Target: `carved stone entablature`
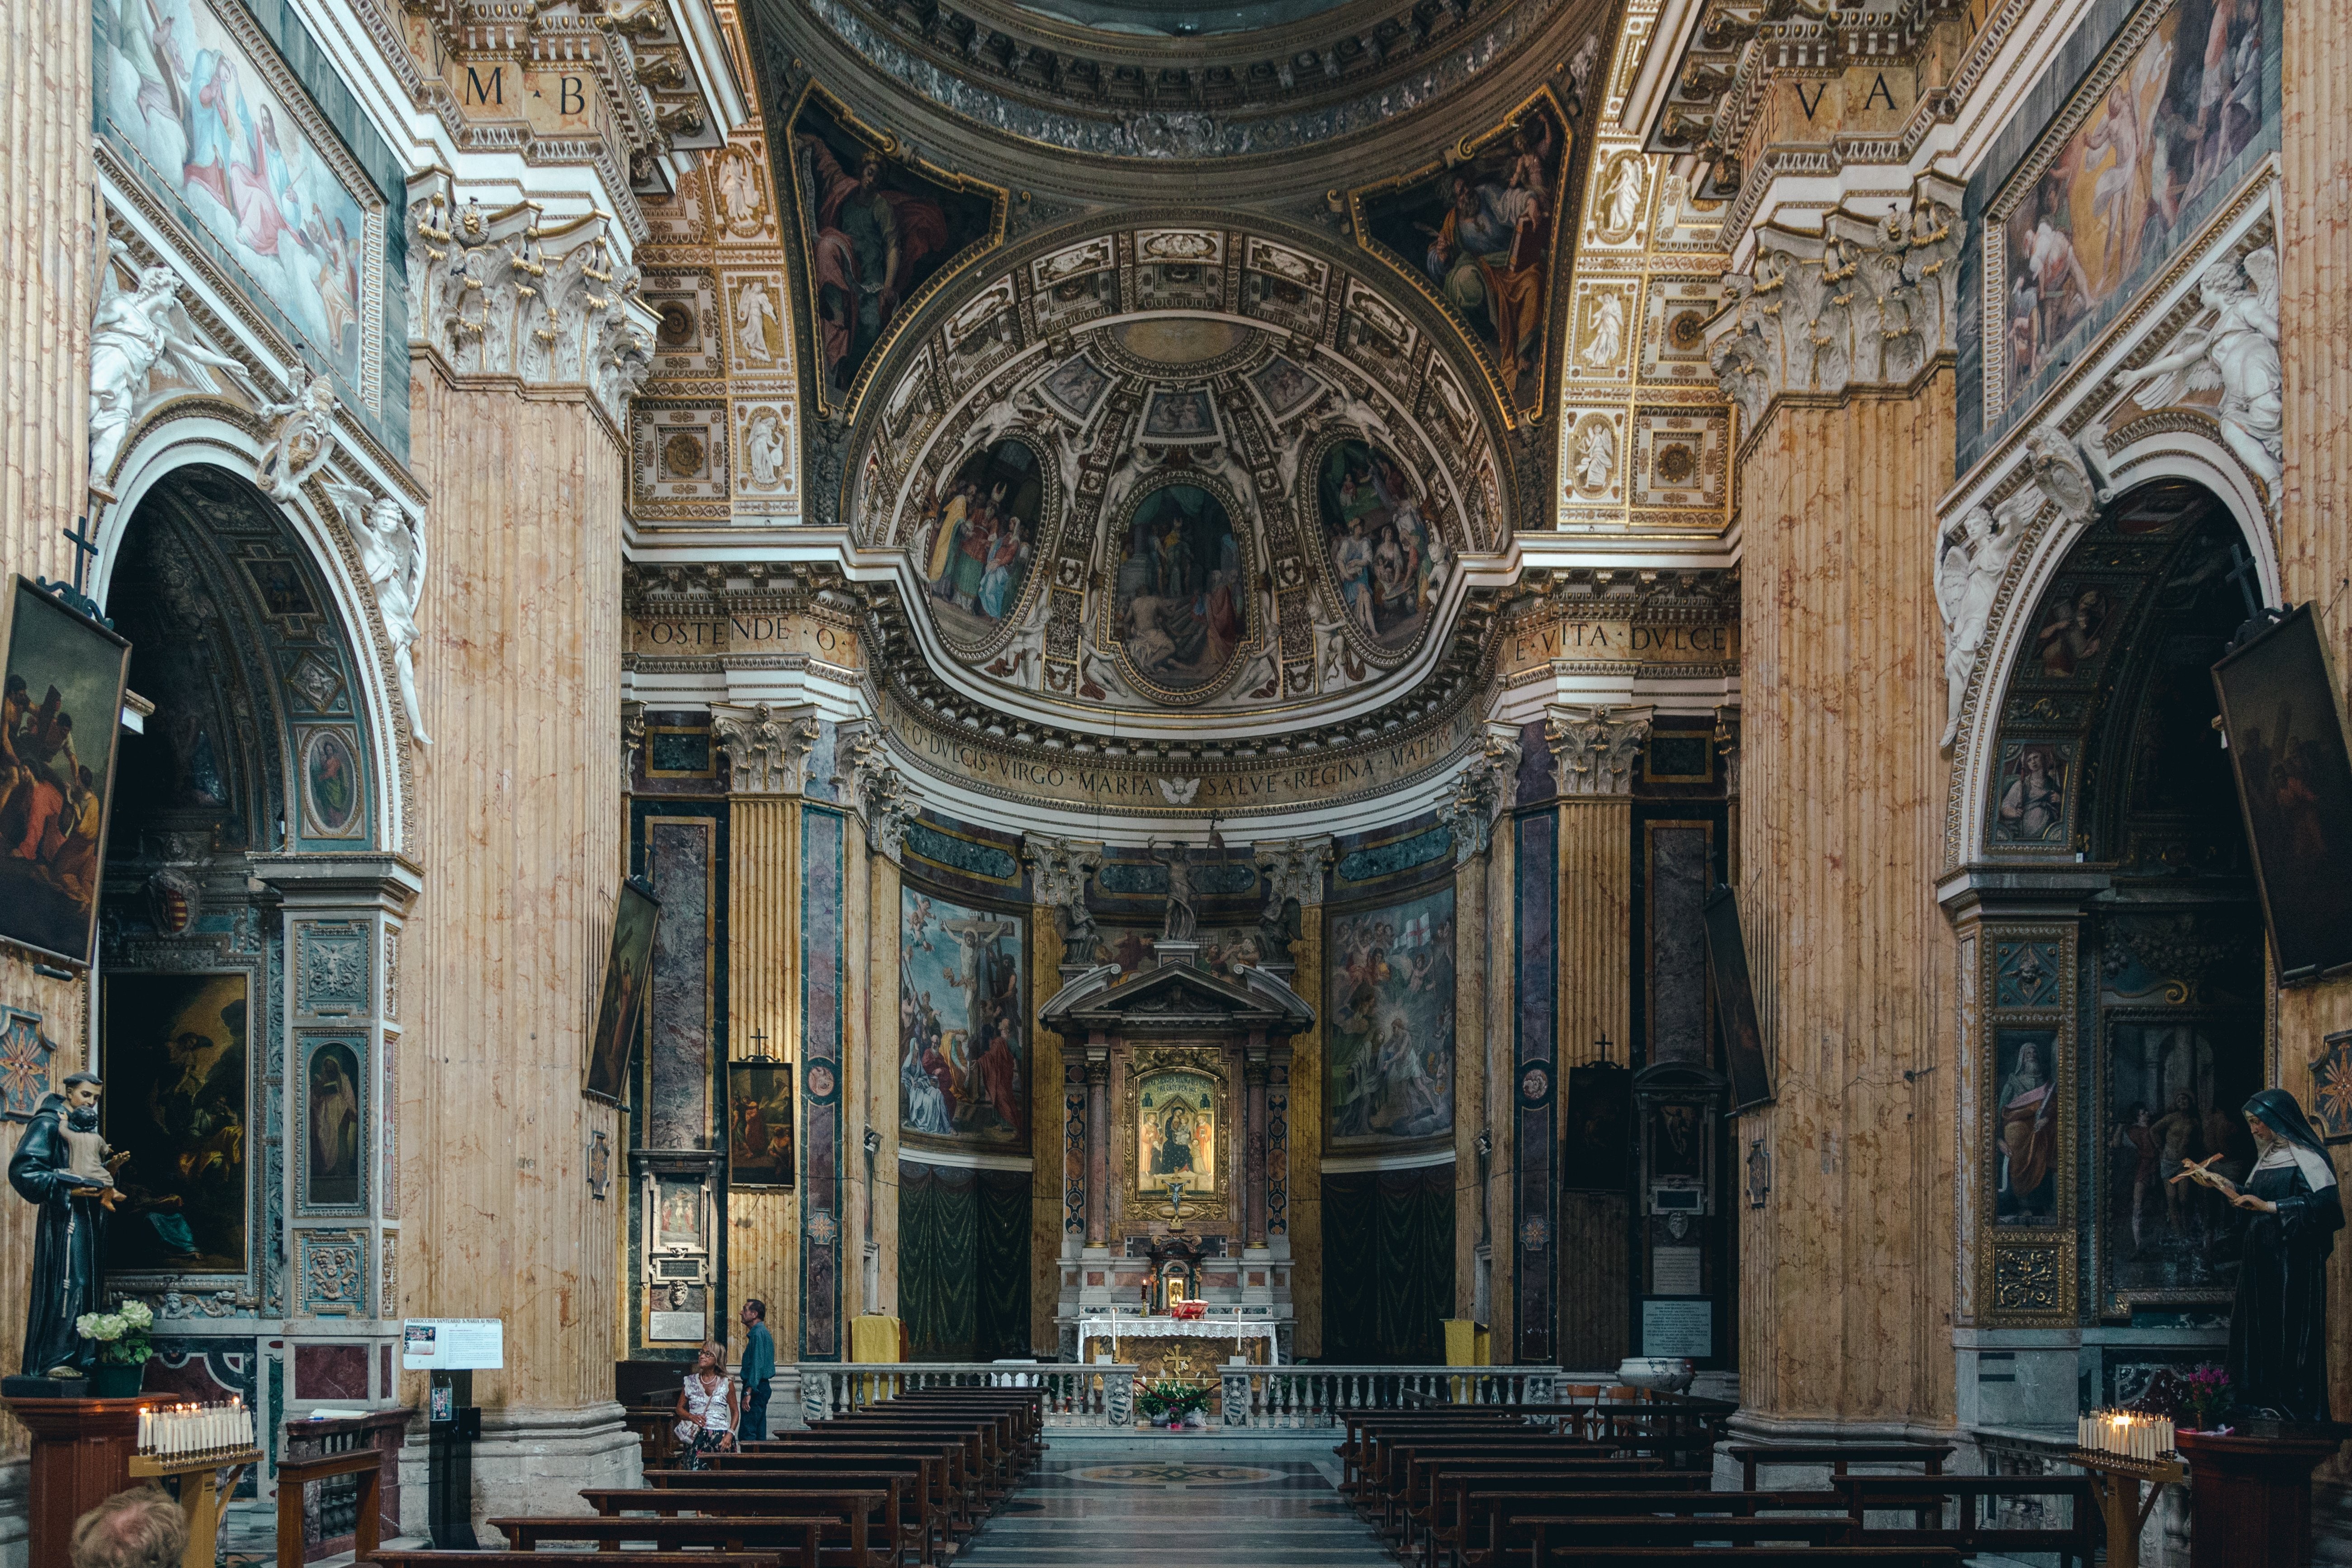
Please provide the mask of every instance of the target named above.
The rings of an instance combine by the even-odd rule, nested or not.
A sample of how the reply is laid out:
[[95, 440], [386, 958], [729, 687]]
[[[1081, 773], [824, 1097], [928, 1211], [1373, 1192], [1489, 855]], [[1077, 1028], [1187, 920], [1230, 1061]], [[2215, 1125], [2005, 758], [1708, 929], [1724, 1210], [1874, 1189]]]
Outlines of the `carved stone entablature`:
[[729, 755], [730, 789], [737, 795], [799, 795], [805, 789], [807, 759], [821, 735], [814, 707], [779, 709], [761, 702], [748, 707], [713, 705], [713, 730], [719, 748]]
[[1940, 357], [1955, 352], [1963, 186], [1942, 174], [1919, 175], [1908, 212], [1869, 218], [1840, 208], [1826, 215], [1820, 234], [1800, 234], [1772, 226], [1759, 230], [1749, 271], [1726, 277], [1730, 304], [1709, 329], [1709, 357], [1725, 395], [1740, 406], [1748, 432], [1755, 431], [1773, 401], [1785, 395], [1833, 400], [1855, 392], [1906, 389]]
[[1522, 751], [1515, 725], [1490, 721], [1479, 751], [1456, 779], [1453, 797], [1436, 810], [1439, 820], [1451, 830], [1457, 865], [1465, 864], [1490, 847], [1494, 822], [1515, 805]]
[[1634, 766], [1653, 725], [1654, 707], [1556, 705], [1549, 709], [1545, 733], [1553, 749], [1556, 790], [1562, 798], [1588, 798], [1629, 795], [1632, 788]]
[[1328, 835], [1313, 837], [1257, 842], [1252, 846], [1254, 864], [1262, 871], [1267, 890], [1269, 910], [1278, 913], [1283, 905], [1295, 898], [1303, 909], [1320, 905], [1323, 900], [1324, 873], [1334, 855], [1334, 838]]
[[900, 864], [906, 826], [922, 805], [892, 760], [879, 726], [868, 722], [842, 728], [836, 753], [847, 771], [835, 774], [834, 782], [859, 818], [865, 829], [869, 849]]
[[580, 387], [619, 426], [625, 423], [627, 399], [642, 385], [652, 361], [655, 314], [636, 295], [637, 269], [617, 259], [606, 217], [593, 216], [559, 226], [543, 225], [540, 209], [525, 204], [492, 212], [473, 200], [457, 200], [439, 176], [410, 192], [410, 327], [413, 342], [429, 348], [457, 375], [510, 376], [533, 388]]

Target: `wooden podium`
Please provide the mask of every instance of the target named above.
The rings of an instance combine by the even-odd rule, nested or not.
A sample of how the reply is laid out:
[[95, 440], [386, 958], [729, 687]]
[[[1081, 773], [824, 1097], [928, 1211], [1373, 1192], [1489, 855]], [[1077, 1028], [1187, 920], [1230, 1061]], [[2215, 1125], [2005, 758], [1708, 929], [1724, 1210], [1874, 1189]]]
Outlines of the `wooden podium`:
[[2336, 1452], [2342, 1441], [2323, 1426], [2302, 1433], [2289, 1426], [2276, 1435], [2214, 1435], [2183, 1431], [2175, 1436], [2178, 1450], [2189, 1466], [2191, 1479], [2191, 1568], [2300, 1568], [2310, 1563], [2311, 1472]]
[[11, 1398], [5, 1401], [12, 1414], [26, 1427], [31, 1438], [29, 1489], [29, 1568], [68, 1568], [71, 1529], [81, 1515], [108, 1497], [131, 1487], [131, 1462], [137, 1440], [139, 1410], [156, 1400], [151, 1396], [115, 1399]]

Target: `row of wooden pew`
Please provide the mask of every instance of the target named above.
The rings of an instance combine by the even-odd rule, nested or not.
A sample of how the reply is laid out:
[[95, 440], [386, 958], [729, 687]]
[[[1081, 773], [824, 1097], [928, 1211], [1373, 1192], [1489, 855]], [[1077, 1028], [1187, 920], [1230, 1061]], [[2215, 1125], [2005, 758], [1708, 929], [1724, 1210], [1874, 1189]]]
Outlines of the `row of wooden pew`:
[[593, 1546], [600, 1568], [940, 1568], [1020, 1484], [1044, 1449], [1042, 1398], [1034, 1388], [942, 1388], [916, 1391], [711, 1458], [706, 1469], [648, 1468], [640, 1488], [587, 1488], [580, 1493], [593, 1513], [494, 1517], [488, 1523], [506, 1539], [508, 1551], [488, 1552], [377, 1551], [369, 1559], [386, 1568], [549, 1568], [545, 1549]]
[[[1624, 1400], [1545, 1411], [1526, 1407], [1436, 1405], [1353, 1413], [1339, 1447], [1340, 1489], [1410, 1568], [1612, 1568], [1672, 1562], [1732, 1562], [1747, 1568], [1954, 1568], [1975, 1553], [2053, 1553], [2066, 1568], [2088, 1568], [2104, 1537], [2085, 1478], [1948, 1477], [1940, 1473], [1949, 1445], [1722, 1443], [1722, 1450], [1743, 1469], [1740, 1490], [1710, 1489], [1724, 1411]], [[1996, 1499], [2022, 1499], [2067, 1522], [2031, 1528], [1993, 1521]], [[1794, 1467], [1822, 1475], [1822, 1482], [1799, 1489], [1759, 1489], [1759, 1468]], [[1848, 1474], [1853, 1466], [1916, 1465], [1921, 1473]]]

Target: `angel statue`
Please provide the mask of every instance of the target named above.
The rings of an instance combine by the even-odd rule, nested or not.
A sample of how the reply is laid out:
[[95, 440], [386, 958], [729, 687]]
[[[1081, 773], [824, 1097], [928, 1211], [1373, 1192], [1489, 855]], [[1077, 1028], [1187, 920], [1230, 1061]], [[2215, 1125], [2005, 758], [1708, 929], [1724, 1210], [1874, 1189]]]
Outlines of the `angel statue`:
[[1955, 742], [1968, 682], [1979, 651], [1987, 635], [1990, 615], [2002, 578], [2023, 533], [2019, 520], [2007, 514], [1998, 517], [1983, 504], [1972, 507], [1942, 536], [1935, 576], [1936, 594], [1946, 628], [1948, 697], [1948, 723], [1938, 747], [1948, 751]]
[[264, 401], [257, 412], [271, 423], [270, 437], [256, 463], [256, 480], [272, 499], [289, 506], [298, 500], [300, 487], [325, 464], [335, 445], [334, 417], [340, 408], [329, 376], [298, 363], [289, 369], [289, 397], [284, 401]]
[[1592, 494], [1606, 490], [1616, 463], [1616, 444], [1612, 429], [1604, 419], [1593, 419], [1577, 432], [1576, 486]]
[[[117, 460], [154, 369], [167, 362], [174, 374], [207, 393], [220, 390], [206, 366], [230, 371], [249, 387], [251, 380], [243, 363], [198, 342], [175, 297], [179, 280], [171, 268], [159, 265], [138, 269], [136, 288], [128, 291], [114, 285], [114, 267], [102, 268], [102, 297], [94, 318], [90, 365], [90, 476], [100, 481]], [[128, 250], [117, 240], [111, 245], [115, 258], [131, 265]]]
[[433, 743], [423, 726], [411, 652], [418, 635], [415, 619], [427, 558], [422, 532], [395, 499], [373, 497], [363, 487], [331, 480], [325, 486], [357, 544], [392, 647], [400, 690], [414, 737], [420, 745]]
[[2141, 406], [2152, 409], [2178, 403], [2189, 393], [2218, 389], [2223, 394], [2218, 413], [2225, 443], [2274, 492], [2283, 472], [2283, 374], [2279, 346], [2280, 316], [2278, 257], [2273, 247], [2263, 247], [2234, 264], [2224, 259], [2207, 268], [2200, 279], [2201, 302], [2217, 316], [2209, 326], [2183, 331], [2169, 352], [2138, 368], [2116, 373], [2115, 384], [2135, 393]]

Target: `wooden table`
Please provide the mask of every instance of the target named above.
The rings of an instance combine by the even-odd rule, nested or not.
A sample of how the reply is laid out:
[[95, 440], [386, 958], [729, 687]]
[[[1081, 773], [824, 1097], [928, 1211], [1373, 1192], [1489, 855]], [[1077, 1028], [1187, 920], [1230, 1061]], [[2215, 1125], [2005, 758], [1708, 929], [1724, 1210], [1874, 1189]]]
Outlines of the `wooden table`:
[[29, 1568], [68, 1568], [69, 1541], [76, 1521], [108, 1497], [131, 1486], [128, 1465], [136, 1445], [140, 1409], [155, 1402], [152, 1396], [114, 1399], [38, 1397], [13, 1397], [5, 1401], [12, 1414], [26, 1427], [31, 1438], [29, 1485]]
[[[2063, 1454], [2063, 1460], [2084, 1470], [2100, 1502], [2106, 1532], [2106, 1568], [2139, 1568], [2141, 1531], [2165, 1486], [2183, 1481], [2188, 1471], [2177, 1458], [2138, 1459], [2104, 1451], [2075, 1447]], [[2139, 1492], [2143, 1482], [2150, 1486], [2144, 1502]]]

